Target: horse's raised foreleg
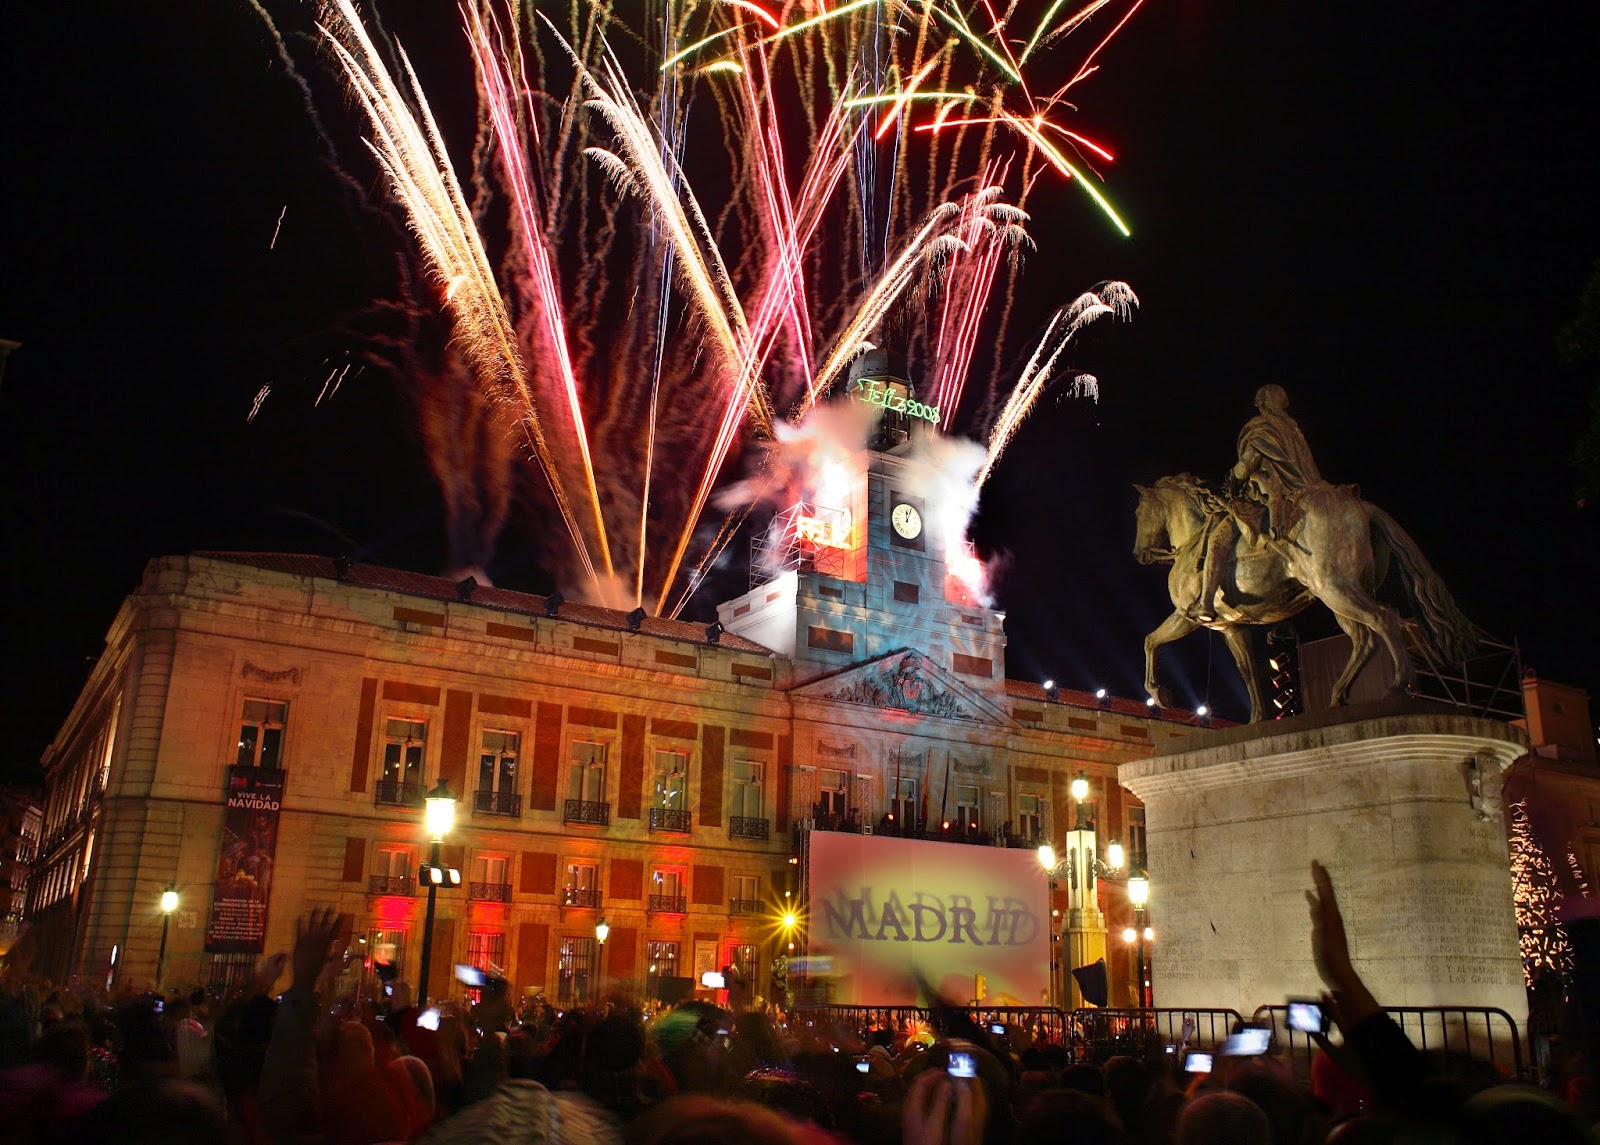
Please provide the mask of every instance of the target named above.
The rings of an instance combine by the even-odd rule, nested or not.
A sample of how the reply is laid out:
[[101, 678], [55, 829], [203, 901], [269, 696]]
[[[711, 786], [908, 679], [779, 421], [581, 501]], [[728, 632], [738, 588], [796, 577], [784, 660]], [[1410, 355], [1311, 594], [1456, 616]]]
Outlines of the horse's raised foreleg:
[[[1382, 641], [1394, 667], [1390, 689], [1399, 693], [1408, 690], [1414, 685], [1415, 673], [1411, 660], [1403, 645], [1397, 612], [1357, 589], [1348, 587], [1331, 587], [1324, 585], [1317, 595], [1335, 615], [1348, 633], [1347, 621], [1362, 627]], [[1360, 667], [1353, 649], [1351, 661], [1345, 669], [1352, 682]], [[1343, 702], [1336, 684], [1333, 701], [1337, 704]]]
[[1260, 722], [1266, 717], [1260, 686], [1260, 672], [1253, 645], [1246, 630], [1238, 626], [1228, 625], [1219, 629], [1244, 681], [1251, 704], [1250, 724]]
[[1171, 707], [1170, 696], [1158, 681], [1156, 668], [1158, 650], [1162, 646], [1187, 636], [1199, 626], [1198, 622], [1189, 618], [1181, 611], [1174, 611], [1160, 626], [1145, 638], [1145, 688], [1148, 695], [1163, 707]]

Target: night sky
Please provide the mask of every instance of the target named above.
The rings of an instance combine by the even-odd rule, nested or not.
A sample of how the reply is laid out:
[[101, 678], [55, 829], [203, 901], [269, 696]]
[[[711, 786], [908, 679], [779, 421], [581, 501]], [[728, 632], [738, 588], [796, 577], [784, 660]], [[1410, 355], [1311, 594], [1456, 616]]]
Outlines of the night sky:
[[[1568, 459], [1597, 379], [1557, 365], [1555, 344], [1600, 253], [1600, 94], [1579, 6], [1380, 5], [1382, 20], [1351, 20], [1349, 6], [1150, 0], [1080, 93], [1083, 122], [1114, 147], [1109, 189], [1135, 235], [1123, 240], [1082, 198], [1055, 193], [1030, 227], [1038, 246], [1011, 334], [1019, 361], [1052, 309], [1101, 279], [1127, 279], [1144, 302], [1132, 324], [1095, 326], [1074, 359], [1102, 383], [1101, 401], [1046, 399], [991, 482], [975, 534], [984, 551], [1005, 550], [1010, 675], [1140, 695], [1142, 636], [1167, 613], [1164, 572], [1131, 561], [1133, 483], [1184, 470], [1220, 478], [1259, 384], [1284, 384], [1326, 478], [1353, 483], [1410, 530], [1472, 618], [1547, 676], [1595, 690], [1597, 511], [1576, 507]], [[403, 388], [372, 370], [312, 406], [343, 325], [387, 283], [393, 231], [353, 225], [300, 102], [244, 3], [188, 0], [135, 16], [127, 5], [24, 2], [0, 9], [0, 337], [22, 342], [3, 374], [6, 733], [0, 775], [24, 776], [67, 714], [119, 605], [151, 556], [225, 547], [340, 553], [436, 573], [446, 561], [442, 513]], [[1179, 699], [1242, 716], [1242, 694], [1220, 641], [1196, 634], [1167, 668]], [[417, 3], [384, 7], [430, 79], [467, 73], [448, 21], [431, 40]], [[520, 512], [489, 571], [506, 587], [548, 591], [538, 536]], [[329, 119], [356, 114], [336, 98], [321, 103]], [[1320, 608], [1302, 635], [1333, 631]], [[251, 422], [252, 401], [265, 383], [273, 390]]]

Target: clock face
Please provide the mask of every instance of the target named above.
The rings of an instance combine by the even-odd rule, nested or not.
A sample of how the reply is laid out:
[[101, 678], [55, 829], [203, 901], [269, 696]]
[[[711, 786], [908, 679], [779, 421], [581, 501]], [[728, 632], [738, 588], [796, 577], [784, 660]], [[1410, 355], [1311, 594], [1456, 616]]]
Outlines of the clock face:
[[912, 504], [902, 502], [892, 507], [891, 522], [895, 531], [899, 536], [908, 540], [916, 538], [922, 531], [922, 516]]

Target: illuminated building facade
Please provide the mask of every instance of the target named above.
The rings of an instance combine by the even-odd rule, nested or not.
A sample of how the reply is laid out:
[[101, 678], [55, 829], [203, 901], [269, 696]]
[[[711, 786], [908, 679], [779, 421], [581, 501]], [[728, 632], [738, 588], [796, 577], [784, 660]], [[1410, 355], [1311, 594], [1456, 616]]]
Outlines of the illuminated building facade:
[[[1038, 846], [1074, 826], [1070, 779], [1086, 771], [1102, 834], [1139, 844], [1138, 810], [1115, 782], [1115, 766], [1191, 729], [1188, 716], [1005, 679], [1003, 616], [974, 601], [935, 542], [940, 508], [905, 492], [905, 459], [874, 452], [848, 492], [849, 527], [807, 527], [799, 559], [719, 610], [720, 625], [677, 622], [311, 555], [227, 553], [155, 558], [119, 612], [91, 678], [47, 754], [44, 840], [28, 909], [35, 928], [34, 969], [56, 978], [115, 974], [143, 982], [155, 976], [163, 889], [177, 890], [165, 963], [168, 985], [230, 980], [265, 952], [289, 948], [296, 916], [328, 903], [353, 917], [357, 966], [415, 984], [421, 958], [422, 795], [442, 778], [461, 800], [443, 852], [463, 884], [440, 893], [428, 993], [450, 993], [454, 963], [502, 970], [515, 989], [571, 1002], [617, 984], [649, 988], [734, 964], [757, 995], [769, 989], [771, 960], [790, 940], [780, 921], [799, 872], [791, 860], [800, 831], [885, 829], [931, 833], [956, 845]], [[1101, 883], [1101, 905], [1114, 932], [1128, 912], [1122, 884]], [[1133, 988], [1113, 951], [1113, 994]], [[818, 542], [840, 557], [818, 572]]]

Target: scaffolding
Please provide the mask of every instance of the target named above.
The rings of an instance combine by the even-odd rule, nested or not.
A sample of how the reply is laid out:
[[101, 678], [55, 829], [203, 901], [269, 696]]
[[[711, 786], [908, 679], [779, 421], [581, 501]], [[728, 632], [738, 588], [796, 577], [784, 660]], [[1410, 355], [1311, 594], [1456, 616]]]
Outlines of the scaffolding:
[[835, 577], [844, 576], [853, 541], [851, 514], [845, 510], [821, 506], [801, 501], [776, 514], [764, 530], [752, 537], [749, 568], [750, 588], [755, 589], [788, 572], [812, 572]]
[[1474, 654], [1459, 662], [1444, 662], [1433, 657], [1417, 623], [1403, 620], [1402, 629], [1406, 645], [1416, 667], [1415, 695], [1449, 704], [1477, 716], [1513, 720], [1525, 719], [1520, 650], [1515, 643], [1505, 643], [1480, 633]]

